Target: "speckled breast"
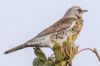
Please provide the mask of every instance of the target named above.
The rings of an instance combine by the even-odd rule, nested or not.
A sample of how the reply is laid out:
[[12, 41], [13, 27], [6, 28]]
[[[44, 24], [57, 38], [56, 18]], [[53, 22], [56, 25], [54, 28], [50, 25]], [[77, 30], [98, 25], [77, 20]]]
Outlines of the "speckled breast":
[[80, 32], [82, 28], [83, 24], [83, 20], [80, 18], [76, 20], [74, 25], [72, 25], [74, 26], [69, 29], [65, 29], [54, 33], [52, 33], [50, 37], [52, 42], [55, 43], [53, 42], [57, 42], [61, 44], [63, 43], [61, 42], [68, 40], [74, 42], [76, 40], [77, 36]]

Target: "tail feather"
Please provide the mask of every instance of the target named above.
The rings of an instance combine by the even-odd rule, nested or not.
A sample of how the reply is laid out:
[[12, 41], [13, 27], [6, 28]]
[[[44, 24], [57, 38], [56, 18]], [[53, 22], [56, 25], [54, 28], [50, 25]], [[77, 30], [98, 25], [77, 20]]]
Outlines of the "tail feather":
[[23, 44], [13, 48], [8, 50], [4, 52], [4, 54], [8, 54], [15, 51], [26, 48], [27, 47], [48, 47], [48, 45], [40, 44], [32, 44], [27, 42]]
[[23, 45], [18, 46], [8, 50], [9, 51], [5, 51], [4, 54], [7, 54], [18, 50], [28, 47], [28, 45], [27, 44], [23, 44]]
[[28, 45], [30, 44], [24, 44], [20, 45], [11, 49], [8, 50], [4, 52], [4, 54], [8, 54], [15, 51], [26, 48], [27, 47], [48, 47], [48, 45], [44, 45], [32, 44]]

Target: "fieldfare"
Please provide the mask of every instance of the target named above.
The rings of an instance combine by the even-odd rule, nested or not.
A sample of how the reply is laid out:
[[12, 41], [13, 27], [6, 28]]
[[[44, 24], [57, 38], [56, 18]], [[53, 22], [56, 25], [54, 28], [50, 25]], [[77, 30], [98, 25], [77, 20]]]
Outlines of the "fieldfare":
[[[70, 8], [65, 14], [62, 18], [52, 25], [46, 29], [41, 32], [35, 37], [21, 45], [11, 49], [5, 52], [5, 54], [6, 54], [22, 49], [28, 47], [46, 47], [53, 48], [53, 47], [56, 41], [57, 42], [60, 44], [60, 47], [64, 40], [65, 41], [66, 39], [70, 39], [68, 37], [71, 35], [73, 35], [77, 37], [78, 33], [79, 34], [83, 24], [83, 20], [82, 17], [83, 13], [87, 12], [87, 10], [84, 10], [82, 9], [78, 6], [74, 6]], [[76, 38], [75, 38], [70, 41], [75, 41]]]

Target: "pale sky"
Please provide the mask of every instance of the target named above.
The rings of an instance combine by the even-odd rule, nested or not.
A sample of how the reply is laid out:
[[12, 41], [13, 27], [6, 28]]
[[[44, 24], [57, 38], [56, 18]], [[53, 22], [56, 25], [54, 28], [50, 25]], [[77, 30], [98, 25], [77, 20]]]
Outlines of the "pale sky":
[[[34, 53], [32, 48], [28, 48], [18, 51], [15, 52], [7, 55], [3, 54], [5, 50], [12, 48], [21, 44], [34, 37], [35, 36], [44, 29], [48, 27], [54, 23], [62, 17], [64, 17], [63, 16], [67, 10], [69, 8], [73, 6], [79, 6], [83, 8], [88, 10], [88, 12], [83, 15], [84, 23], [83, 29], [82, 30], [78, 38], [75, 43], [80, 46], [80, 49], [90, 47], [88, 48], [92, 48], [96, 47], [99, 52], [100, 55], [100, 0], [0, 0], [0, 44], [1, 42], [0, 51], [0, 66], [32, 66], [32, 62], [35, 57]], [[92, 52], [88, 51], [85, 51], [76, 56], [75, 57], [73, 60], [73, 66], [100, 66], [100, 63], [97, 58]], [[53, 52], [49, 49], [45, 48], [43, 50], [47, 56], [47, 57], [51, 55], [52, 53]]]

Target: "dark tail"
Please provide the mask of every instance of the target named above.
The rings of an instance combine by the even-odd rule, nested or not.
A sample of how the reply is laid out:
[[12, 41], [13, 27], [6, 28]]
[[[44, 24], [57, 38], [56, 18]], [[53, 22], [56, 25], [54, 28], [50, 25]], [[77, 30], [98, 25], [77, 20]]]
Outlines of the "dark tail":
[[30, 44], [26, 43], [21, 45], [20, 45], [11, 49], [9, 49], [9, 50], [4, 52], [4, 54], [8, 54], [15, 51], [26, 48], [27, 47], [48, 47], [48, 45], [36, 44]]
[[4, 54], [7, 54], [18, 50], [28, 47], [28, 45], [27, 44], [23, 44], [23, 45], [18, 46], [14, 48], [10, 49], [9, 50], [4, 52]]

